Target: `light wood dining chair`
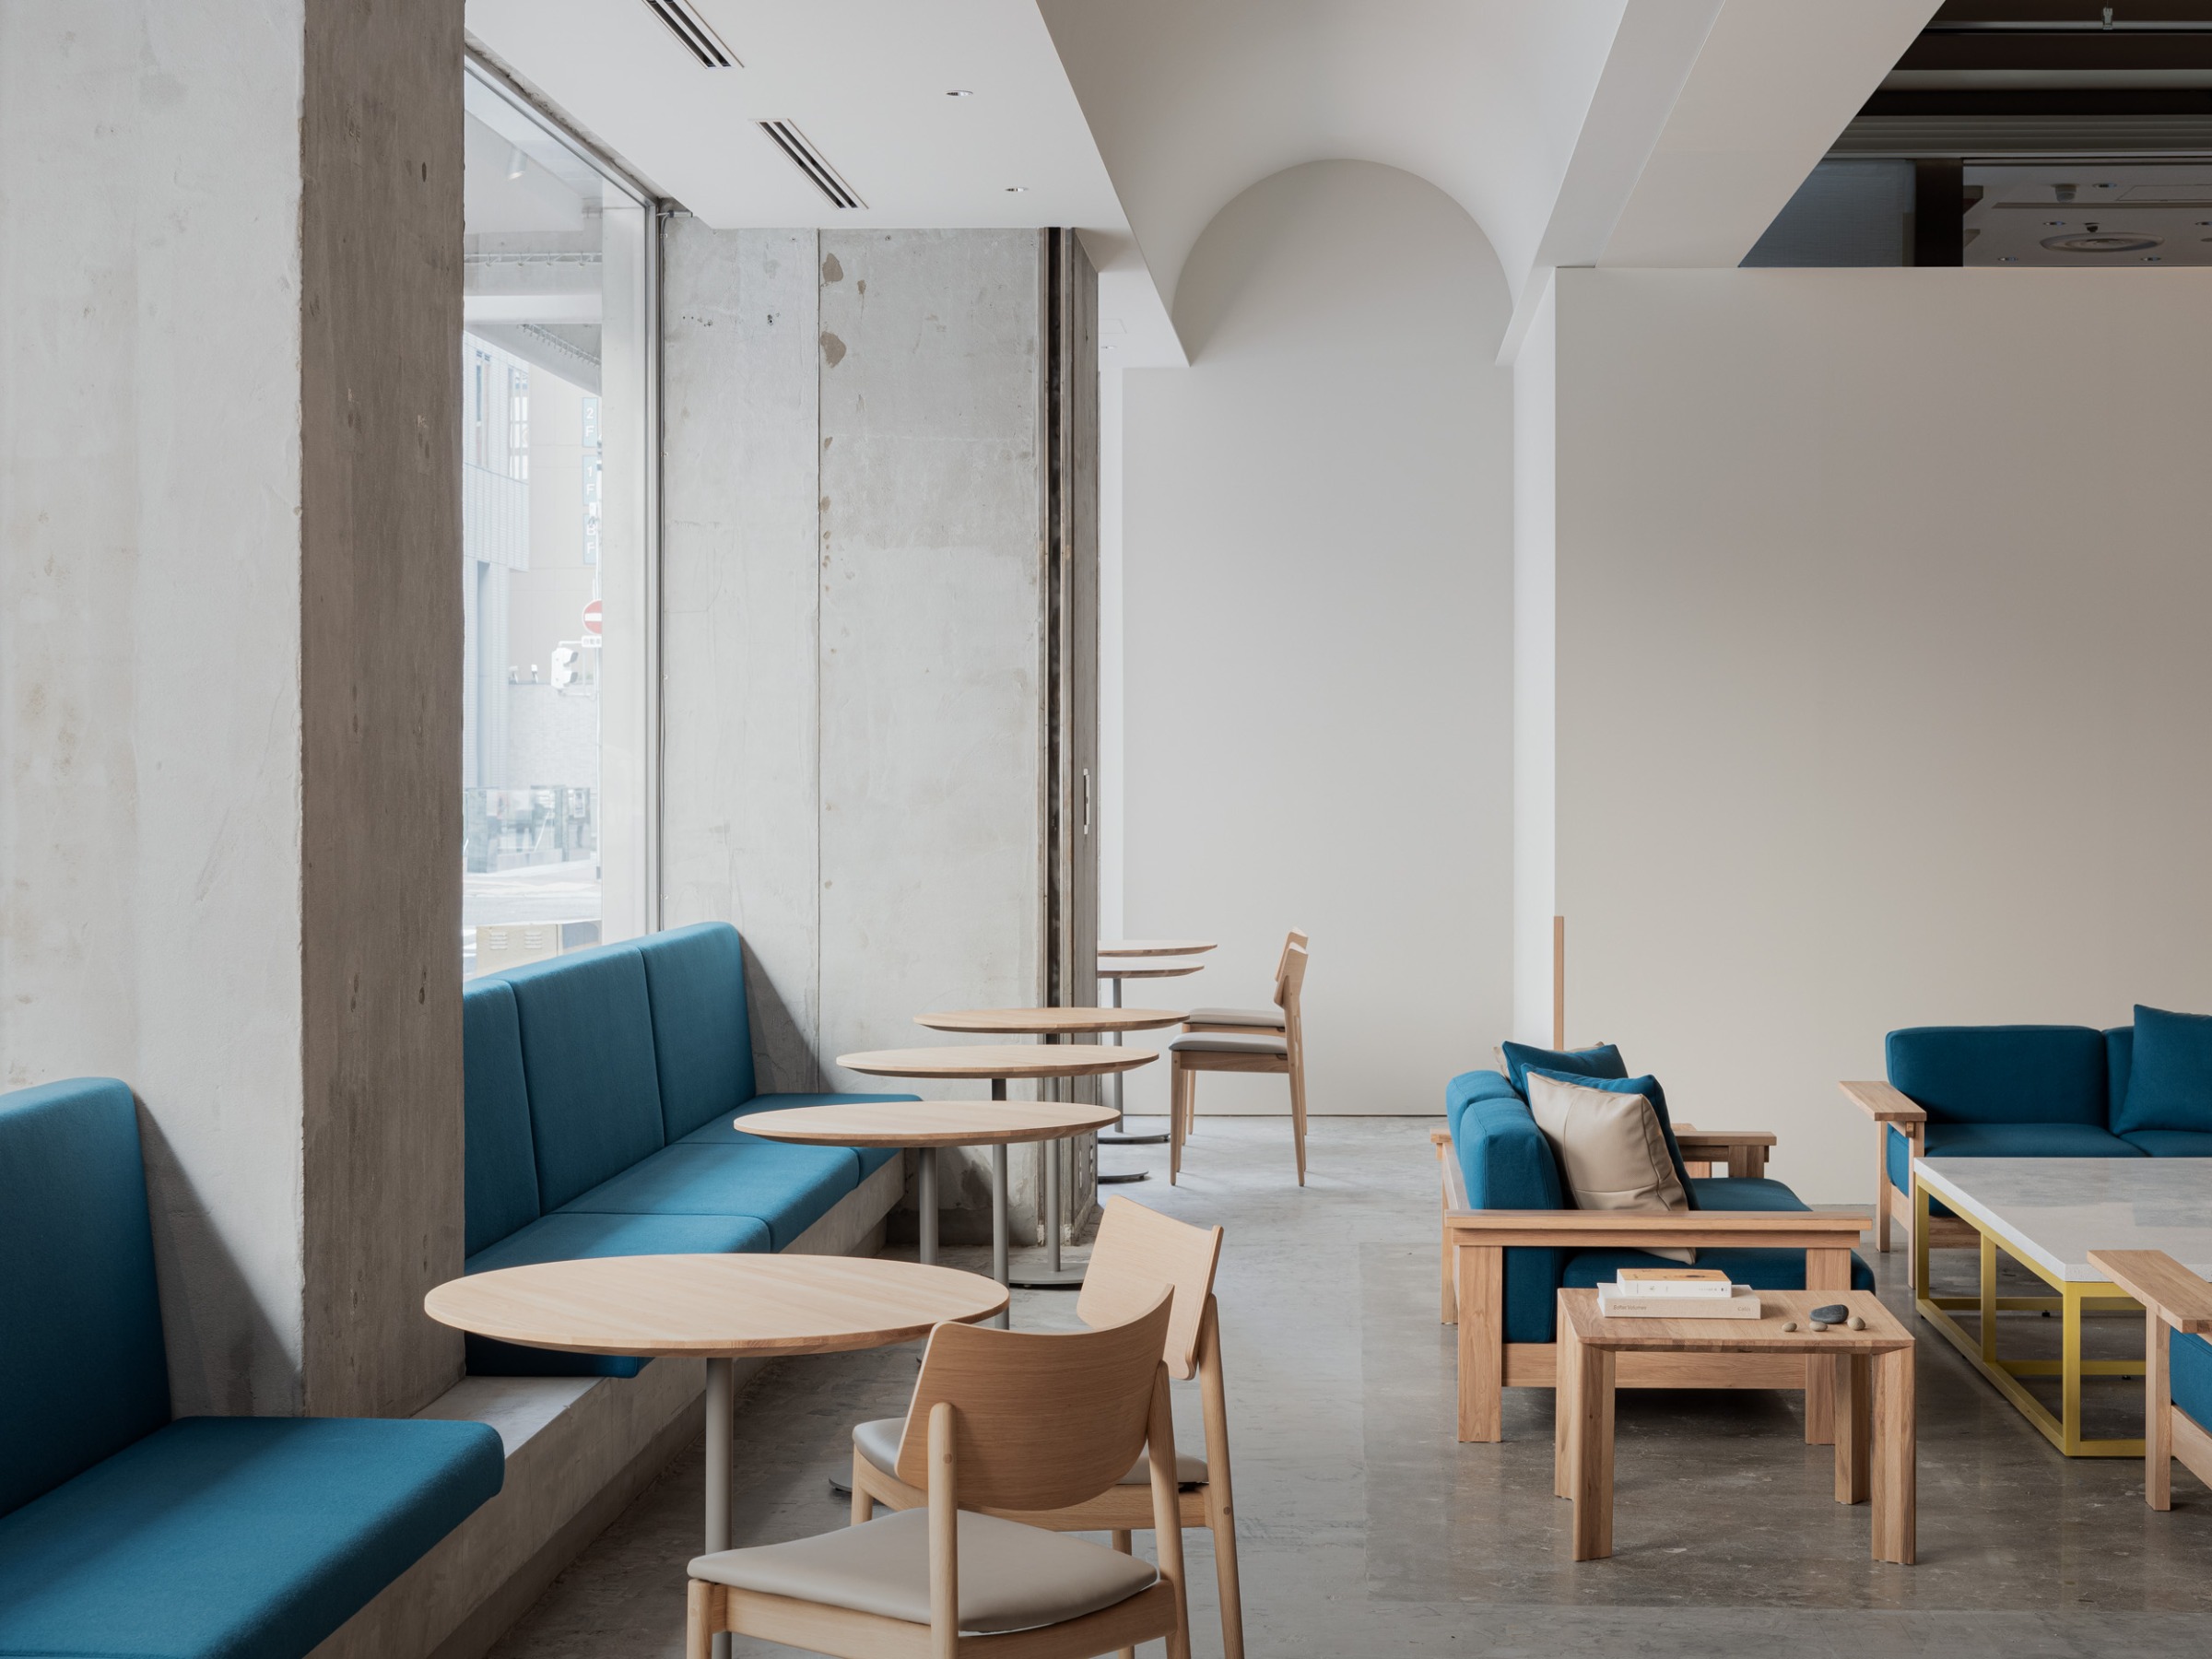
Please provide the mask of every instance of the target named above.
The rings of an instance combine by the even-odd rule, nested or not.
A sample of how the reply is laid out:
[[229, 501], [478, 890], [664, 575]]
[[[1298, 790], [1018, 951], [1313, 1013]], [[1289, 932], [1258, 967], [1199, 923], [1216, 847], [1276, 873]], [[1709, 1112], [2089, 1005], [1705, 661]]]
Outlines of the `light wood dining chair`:
[[[1191, 1009], [1182, 1025], [1184, 1032], [1217, 1032], [1237, 1034], [1283, 1035], [1285, 1029], [1285, 1012], [1279, 1005], [1260, 1008], [1206, 1007]], [[1277, 966], [1276, 982], [1278, 987], [1292, 947], [1306, 949], [1309, 936], [1298, 929], [1289, 930]]]
[[1195, 1076], [1203, 1071], [1288, 1074], [1298, 1182], [1302, 1187], [1306, 1177], [1306, 1104], [1300, 994], [1309, 955], [1306, 947], [1296, 935], [1285, 948], [1276, 983], [1275, 1001], [1284, 1018], [1281, 1035], [1212, 1030], [1179, 1038], [1171, 1044], [1171, 1184], [1178, 1182], [1182, 1146], [1194, 1128]]
[[[690, 1562], [686, 1659], [709, 1659], [714, 1635], [726, 1631], [848, 1659], [1085, 1659], [1164, 1637], [1170, 1659], [1188, 1659], [1189, 1648], [1168, 1369], [1161, 1357], [1175, 1313], [1174, 1296], [1156, 1280], [1152, 1295], [1122, 1324], [1056, 1335], [940, 1324], [932, 1334], [896, 1450], [896, 1476], [924, 1497], [924, 1506], [811, 1538], [700, 1557]], [[1006, 1518], [1006, 1512], [1061, 1511], [1109, 1493], [1141, 1455], [1147, 1463], [1152, 1522], [1159, 1533], [1158, 1570], [1130, 1554]]]
[[[1200, 1229], [1116, 1195], [1107, 1199], [1077, 1304], [1077, 1316], [1095, 1327], [1124, 1323], [1153, 1300], [1163, 1282], [1171, 1288], [1173, 1310], [1161, 1353], [1171, 1376], [1199, 1381], [1205, 1431], [1203, 1456], [1177, 1456], [1181, 1526], [1211, 1532], [1216, 1562], [1225, 1659], [1242, 1659], [1244, 1643], [1218, 1309], [1212, 1289], [1223, 1237], [1220, 1228]], [[1109, 1532], [1116, 1551], [1130, 1552], [1133, 1533], [1154, 1527], [1147, 1465], [1139, 1462], [1111, 1489], [1086, 1502], [1053, 1512], [1012, 1512], [1006, 1518], [1060, 1532]], [[896, 1418], [859, 1425], [854, 1430], [852, 1484], [853, 1524], [868, 1522], [877, 1505], [901, 1511], [923, 1506], [928, 1494], [900, 1478], [896, 1457], [902, 1424]]]

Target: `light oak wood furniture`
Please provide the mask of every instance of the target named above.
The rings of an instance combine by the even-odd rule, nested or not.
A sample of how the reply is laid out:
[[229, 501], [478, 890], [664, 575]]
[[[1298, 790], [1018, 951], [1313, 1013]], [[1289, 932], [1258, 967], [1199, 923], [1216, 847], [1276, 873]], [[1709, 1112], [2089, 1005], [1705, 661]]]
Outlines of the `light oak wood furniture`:
[[965, 1324], [992, 1318], [1006, 1308], [1007, 1291], [981, 1276], [941, 1266], [845, 1256], [719, 1254], [597, 1258], [538, 1264], [468, 1276], [439, 1285], [425, 1297], [425, 1311], [442, 1324], [526, 1346], [576, 1353], [705, 1359], [705, 1550], [726, 1550], [732, 1538], [732, 1421], [735, 1359], [849, 1352], [913, 1341], [948, 1321]]
[[1770, 1153], [1779, 1139], [1774, 1133], [1759, 1131], [1702, 1131], [1682, 1123], [1673, 1125], [1688, 1172], [1692, 1177], [1764, 1178]]
[[1194, 1129], [1196, 1076], [1206, 1071], [1281, 1074], [1288, 1077], [1298, 1184], [1306, 1184], [1306, 1104], [1300, 994], [1308, 960], [1307, 948], [1294, 940], [1285, 947], [1274, 998], [1286, 1021], [1281, 1036], [1211, 1031], [1185, 1036], [1171, 1042], [1171, 1184], [1179, 1179], [1182, 1144]]
[[[1096, 974], [1107, 990], [1111, 1007], [1121, 1007], [1124, 979], [1157, 979], [1181, 977], [1200, 971], [1206, 966], [1202, 961], [1119, 959], [1100, 961]], [[1167, 1134], [1128, 1134], [1100, 1135], [1100, 1145], [1165, 1145], [1170, 1138]], [[1125, 1182], [1147, 1179], [1146, 1171], [1100, 1176], [1101, 1183]], [[1124, 1105], [1122, 1078], [1117, 1075], [1112, 1081], [1112, 1103], [1118, 1112]]]
[[[1155, 1061], [1157, 1051], [1088, 1044], [981, 1044], [879, 1051], [840, 1056], [837, 1065], [864, 1074], [941, 1080], [989, 1080], [992, 1100], [1004, 1101], [1009, 1078], [1042, 1081], [1118, 1074]], [[1007, 1156], [1004, 1143], [992, 1147], [994, 1209], [994, 1278], [1008, 1284]], [[1060, 1262], [1057, 1159], [1048, 1159], [1045, 1208], [1052, 1219], [1044, 1229], [1048, 1250], [1048, 1274], [1023, 1282], [1032, 1288], [1076, 1288], [1081, 1277], [1062, 1272]]]
[[[1559, 1290], [1559, 1391], [1555, 1414], [1555, 1494], [1573, 1501], [1572, 1555], [1579, 1561], [1612, 1555], [1615, 1396], [1620, 1367], [1630, 1358], [1691, 1359], [1712, 1370], [1776, 1359], [1794, 1367], [1822, 1369], [1831, 1377], [1835, 1402], [1834, 1497], [1843, 1504], [1872, 1500], [1872, 1558], [1912, 1565], [1916, 1552], [1914, 1339], [1871, 1292], [1761, 1291], [1759, 1320], [1607, 1319], [1600, 1316], [1595, 1288]], [[1812, 1330], [1807, 1314], [1822, 1303], [1842, 1303], [1865, 1328]]]
[[2171, 1461], [2178, 1460], [2200, 1479], [2212, 1486], [2212, 1426], [2199, 1421], [2174, 1401], [2171, 1385], [2172, 1335], [2176, 1333], [2197, 1338], [2212, 1337], [2212, 1285], [2161, 1250], [2090, 1251], [2088, 1260], [2104, 1279], [2144, 1305], [2146, 1319], [2145, 1498], [2150, 1508], [2162, 1512], [2171, 1509]]
[[[1079, 1103], [928, 1100], [924, 1101], [846, 1103], [752, 1113], [736, 1121], [742, 1132], [768, 1139], [799, 1144], [912, 1148], [918, 1153], [919, 1255], [924, 1265], [936, 1262], [939, 1232], [936, 1153], [940, 1147], [1045, 1143], [1097, 1129], [1114, 1121], [1112, 1110]], [[1005, 1218], [994, 1218], [994, 1229], [1005, 1229]], [[1003, 1185], [994, 1198], [1004, 1203]]]
[[1215, 941], [1191, 939], [1106, 940], [1098, 945], [1097, 953], [1100, 958], [1111, 959], [1174, 957], [1202, 954], [1218, 948]]
[[[1910, 1193], [1898, 1191], [1889, 1179], [1887, 1158], [1888, 1136], [1892, 1125], [1909, 1140], [1911, 1159], [1924, 1157], [1926, 1112], [1886, 1080], [1842, 1081], [1839, 1086], [1844, 1096], [1874, 1120], [1877, 1158], [1876, 1248], [1884, 1254], [1890, 1250], [1892, 1218], [1905, 1230], [1904, 1248], [1912, 1251], [1913, 1211]], [[1927, 1241], [1931, 1248], [1976, 1248], [1980, 1239], [1975, 1228], [1953, 1216], [1930, 1216]]]
[[[1239, 1008], [1213, 1007], [1194, 1009], [1185, 1017], [1185, 1031], [1239, 1034], [1284, 1034], [1286, 1015], [1279, 1004], [1264, 1008]], [[1294, 928], [1288, 932], [1277, 963], [1274, 982], [1278, 991], [1293, 948], [1307, 949], [1310, 943], [1307, 934]]]
[[[1171, 1377], [1198, 1380], [1203, 1403], [1205, 1442], [1201, 1458], [1178, 1458], [1179, 1510], [1182, 1528], [1203, 1528], [1212, 1533], [1226, 1659], [1242, 1659], [1244, 1647], [1218, 1307], [1211, 1289], [1223, 1238], [1220, 1228], [1199, 1229], [1116, 1196], [1105, 1207], [1077, 1314], [1095, 1328], [1120, 1323], [1166, 1283], [1173, 1292], [1173, 1314], [1162, 1355]], [[1133, 1535], [1155, 1524], [1141, 1465], [1108, 1491], [1083, 1504], [1050, 1513], [1017, 1512], [1009, 1518], [1058, 1531], [1112, 1533], [1115, 1549], [1129, 1552]], [[927, 1494], [900, 1478], [892, 1453], [899, 1424], [892, 1420], [855, 1429], [852, 1484], [853, 1524], [868, 1521], [877, 1505], [899, 1511], [922, 1506]]]
[[[1460, 1166], [1447, 1130], [1432, 1130], [1441, 1187], [1441, 1323], [1457, 1325], [1457, 1434], [1462, 1442], [1493, 1442], [1502, 1440], [1502, 1388], [1556, 1386], [1557, 1343], [1507, 1343], [1504, 1339], [1504, 1251], [1515, 1247], [1560, 1249], [1770, 1248], [1805, 1251], [1808, 1289], [1831, 1298], [1850, 1289], [1853, 1249], [1868, 1221], [1864, 1215], [1798, 1211], [1700, 1211], [1665, 1215], [1567, 1210], [1477, 1210], [1470, 1207]], [[1806, 1443], [1828, 1444], [1833, 1439], [1833, 1384], [1828, 1370], [1781, 1353], [1749, 1355], [1722, 1366], [1693, 1354], [1636, 1353], [1623, 1359], [1618, 1384], [1624, 1387], [1803, 1389]]]
[[[689, 1564], [686, 1659], [706, 1659], [712, 1636], [726, 1631], [851, 1659], [1079, 1659], [1164, 1637], [1170, 1659], [1188, 1659], [1189, 1646], [1168, 1370], [1161, 1359], [1175, 1303], [1159, 1284], [1146, 1307], [1120, 1325], [1063, 1335], [976, 1330], [951, 1324], [933, 1333], [896, 1452], [897, 1478], [923, 1495], [924, 1506], [807, 1540], [705, 1555]], [[1004, 1518], [1009, 1513], [1062, 1511], [1105, 1495], [1143, 1457], [1159, 1561], [1158, 1572], [1128, 1554]]]

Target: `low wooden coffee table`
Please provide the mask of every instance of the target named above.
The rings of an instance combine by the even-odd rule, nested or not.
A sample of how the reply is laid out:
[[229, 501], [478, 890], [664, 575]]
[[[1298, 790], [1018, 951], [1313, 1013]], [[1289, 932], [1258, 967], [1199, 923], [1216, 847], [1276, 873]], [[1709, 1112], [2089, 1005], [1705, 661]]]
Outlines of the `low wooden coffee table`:
[[[1600, 1316], [1595, 1288], [1559, 1291], [1554, 1492], [1574, 1502], [1572, 1556], [1578, 1561], [1612, 1555], [1615, 1357], [1623, 1352], [1832, 1356], [1834, 1363], [1834, 1492], [1839, 1503], [1871, 1501], [1873, 1559], [1910, 1565], [1915, 1559], [1915, 1459], [1914, 1338], [1870, 1291], [1759, 1291], [1759, 1320], [1606, 1319]], [[1812, 1331], [1807, 1314], [1813, 1307], [1841, 1302], [1865, 1321], [1865, 1329]]]

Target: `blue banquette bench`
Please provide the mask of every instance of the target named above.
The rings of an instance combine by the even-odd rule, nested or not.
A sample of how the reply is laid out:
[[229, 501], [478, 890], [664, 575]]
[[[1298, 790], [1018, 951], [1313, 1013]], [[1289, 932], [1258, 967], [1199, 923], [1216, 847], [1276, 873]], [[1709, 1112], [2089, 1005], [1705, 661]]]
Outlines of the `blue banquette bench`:
[[[734, 1123], [749, 1112], [839, 1101], [916, 1100], [912, 1094], [759, 1094], [747, 1018], [742, 941], [734, 927], [709, 923], [580, 952], [475, 980], [465, 990], [466, 1273], [547, 1261], [612, 1255], [782, 1251], [897, 1153], [778, 1144], [743, 1134]], [[470, 1335], [468, 1370], [478, 1375], [637, 1375], [644, 1360], [532, 1350]]]
[[[2104, 1030], [2073, 1025], [1922, 1026], [1893, 1030], [1885, 1040], [1887, 1082], [1845, 1082], [1842, 1091], [1875, 1121], [1877, 1138], [1877, 1249], [1888, 1250], [1891, 1217], [1912, 1228], [1910, 1163], [1914, 1156], [1975, 1158], [2212, 1157], [2212, 1018], [2137, 1006], [2136, 1024]], [[1933, 1205], [1930, 1244], [1938, 1247], [1974, 1244], [1977, 1236], [1939, 1205]]]
[[0, 1095], [0, 1654], [173, 1659], [297, 1659], [312, 1649], [502, 1487], [504, 1464], [500, 1436], [487, 1425], [459, 1420], [172, 1417], [137, 1121], [130, 1089], [112, 1079], [80, 1079]]
[[[1759, 1289], [1874, 1288], [1872, 1273], [1851, 1251], [1867, 1218], [1812, 1211], [1784, 1183], [1767, 1178], [1692, 1178], [1684, 1167], [1656, 1081], [1640, 1078], [1666, 1127], [1670, 1153], [1693, 1207], [1688, 1214], [1634, 1218], [1571, 1208], [1555, 1155], [1511, 1077], [1487, 1069], [1457, 1076], [1446, 1088], [1446, 1128], [1435, 1136], [1443, 1179], [1443, 1317], [1458, 1324], [1459, 1437], [1463, 1441], [1502, 1439], [1501, 1387], [1552, 1387], [1558, 1291], [1611, 1281], [1620, 1268], [1669, 1265], [1642, 1247], [1695, 1246], [1700, 1266], [1726, 1267], [1734, 1280]], [[1798, 1362], [1744, 1359], [1730, 1367], [1731, 1386], [1806, 1389], [1807, 1440], [1825, 1444], [1832, 1440], [1827, 1373]], [[1521, 1051], [1534, 1066], [1611, 1080], [1628, 1080], [1618, 1052], [1608, 1045], [1564, 1053]], [[1623, 1386], [1688, 1386], [1673, 1356], [1623, 1355], [1618, 1383]]]

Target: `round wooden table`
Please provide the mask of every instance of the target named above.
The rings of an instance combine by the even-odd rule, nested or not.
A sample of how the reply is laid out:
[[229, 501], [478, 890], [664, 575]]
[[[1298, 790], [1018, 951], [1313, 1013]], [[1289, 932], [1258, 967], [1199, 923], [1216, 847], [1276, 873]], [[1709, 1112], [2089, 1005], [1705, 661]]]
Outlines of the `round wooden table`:
[[726, 1549], [732, 1543], [732, 1423], [735, 1359], [835, 1353], [890, 1346], [924, 1336], [940, 1322], [976, 1323], [997, 1315], [1008, 1304], [1006, 1289], [977, 1274], [894, 1260], [809, 1255], [712, 1254], [594, 1258], [539, 1264], [473, 1275], [439, 1285], [425, 1297], [425, 1312], [443, 1324], [505, 1341], [564, 1352], [628, 1356], [688, 1356], [707, 1360], [705, 1554]]
[[[866, 1075], [945, 1080], [990, 1080], [993, 1101], [1005, 1101], [1008, 1078], [1044, 1080], [1123, 1073], [1158, 1059], [1156, 1051], [1079, 1043], [1053, 1045], [1014, 1044], [971, 1044], [872, 1052], [838, 1057], [837, 1065]], [[1024, 1279], [1023, 1288], [1075, 1288], [1081, 1279], [1063, 1273], [1060, 1264], [1058, 1159], [1047, 1156], [1045, 1204], [1049, 1277]], [[994, 1277], [1003, 1284], [1009, 1282], [1006, 1145], [993, 1146], [994, 1234]]]
[[[1100, 961], [1096, 976], [1109, 986], [1110, 1006], [1118, 1010], [1121, 1005], [1123, 980], [1176, 978], [1199, 971], [1206, 965], [1202, 962], [1159, 958], [1131, 957]], [[1159, 1145], [1170, 1141], [1169, 1133], [1151, 1135], [1101, 1135], [1100, 1145]], [[1121, 1081], [1117, 1075], [1114, 1081], [1114, 1105], [1118, 1113], [1123, 1104]], [[1142, 1171], [1118, 1180], [1143, 1179]], [[1168, 941], [1162, 943], [1198, 943]]]
[[1159, 940], [1124, 940], [1100, 942], [1097, 947], [1097, 956], [1109, 959], [1173, 957], [1201, 954], [1217, 948], [1217, 942], [1189, 939], [1163, 939]]

